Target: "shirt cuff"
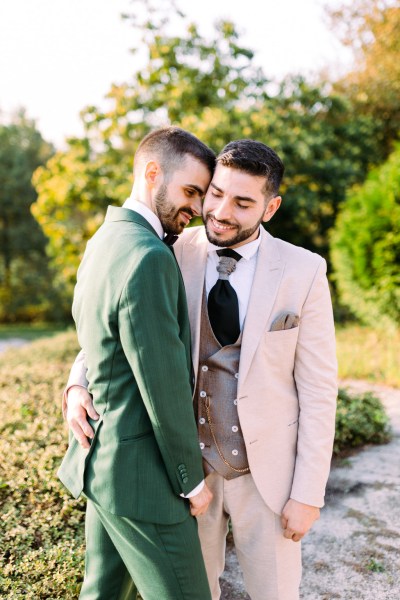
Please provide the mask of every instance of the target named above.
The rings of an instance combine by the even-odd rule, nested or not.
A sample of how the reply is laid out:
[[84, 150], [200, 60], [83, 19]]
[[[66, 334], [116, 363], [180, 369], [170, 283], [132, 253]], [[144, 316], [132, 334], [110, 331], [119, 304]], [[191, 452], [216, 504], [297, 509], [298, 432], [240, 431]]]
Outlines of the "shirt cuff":
[[180, 494], [181, 497], [186, 498], [190, 498], [196, 495], [201, 492], [205, 484], [205, 482], [204, 480], [199, 484], [190, 492], [186, 495], [182, 494]]

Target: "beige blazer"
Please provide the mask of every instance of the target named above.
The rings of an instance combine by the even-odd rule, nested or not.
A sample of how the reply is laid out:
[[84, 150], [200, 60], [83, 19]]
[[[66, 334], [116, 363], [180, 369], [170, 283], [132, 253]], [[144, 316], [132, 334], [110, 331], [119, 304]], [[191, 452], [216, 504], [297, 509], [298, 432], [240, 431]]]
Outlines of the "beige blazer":
[[[314, 506], [323, 507], [325, 489], [330, 467], [334, 435], [337, 388], [337, 369], [332, 308], [326, 273], [326, 263], [320, 256], [275, 238], [262, 229], [257, 264], [243, 334], [238, 383], [238, 412], [246, 446], [250, 469], [258, 489], [267, 505], [279, 515], [289, 498]], [[201, 303], [203, 291], [208, 246], [204, 226], [185, 230], [174, 246], [175, 254], [181, 269], [187, 294], [192, 338], [192, 356], [196, 376], [198, 367]], [[270, 331], [272, 322], [283, 311], [293, 312], [300, 316], [299, 326], [288, 330]]]

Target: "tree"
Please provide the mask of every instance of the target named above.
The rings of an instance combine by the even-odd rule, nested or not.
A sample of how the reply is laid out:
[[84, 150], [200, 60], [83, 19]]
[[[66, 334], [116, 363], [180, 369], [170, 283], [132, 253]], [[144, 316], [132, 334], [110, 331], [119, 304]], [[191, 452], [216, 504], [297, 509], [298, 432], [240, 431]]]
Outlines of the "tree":
[[28, 119], [22, 111], [14, 117], [12, 124], [0, 125], [0, 320], [9, 321], [34, 318], [36, 312], [43, 312], [46, 293], [49, 289], [49, 275], [47, 271], [46, 239], [42, 231], [30, 212], [30, 208], [37, 196], [31, 181], [33, 171], [48, 159], [52, 151], [52, 147], [44, 141], [34, 122]]
[[[133, 154], [140, 140], [153, 126], [175, 123], [200, 135], [192, 118], [197, 112], [207, 120], [206, 112], [212, 118], [216, 118], [223, 108], [231, 106], [247, 86], [242, 76], [242, 71], [251, 59], [252, 53], [238, 46], [236, 32], [231, 24], [221, 23], [215, 40], [204, 41], [194, 26], [189, 26], [185, 37], [169, 37], [146, 27], [144, 33], [152, 38], [152, 43], [148, 42], [148, 66], [134, 74], [132, 82], [112, 87], [108, 95], [108, 110], [101, 110], [91, 105], [81, 112], [86, 135], [81, 139], [69, 139], [66, 152], [59, 152], [43, 167], [38, 169], [33, 180], [38, 193], [38, 199], [33, 208], [33, 213], [49, 239], [48, 252], [57, 273], [56, 284], [67, 306], [70, 302], [77, 268], [86, 242], [102, 222], [107, 204], [120, 204], [130, 193]], [[226, 128], [223, 139], [215, 141], [222, 146], [229, 139]], [[255, 75], [248, 76], [253, 86]]]
[[49, 239], [49, 251], [58, 272], [60, 285], [66, 284], [65, 297], [69, 302], [75, 279], [75, 272], [87, 240], [101, 221], [107, 204], [122, 202], [130, 192], [132, 156], [140, 139], [153, 127], [171, 123], [189, 130], [218, 152], [231, 139], [250, 137], [270, 145], [281, 154], [287, 166], [283, 188], [284, 204], [269, 226], [272, 233], [329, 257], [327, 231], [333, 225], [337, 210], [349, 186], [363, 180], [371, 163], [379, 156], [374, 119], [367, 115], [358, 115], [349, 101], [322, 85], [314, 86], [299, 78], [288, 79], [279, 85], [273, 84], [262, 70], [254, 66], [253, 52], [241, 45], [234, 24], [224, 21], [217, 23], [212, 39], [203, 38], [195, 24], [187, 24], [179, 36], [169, 33], [167, 18], [153, 16], [145, 23], [135, 22], [143, 35], [143, 44], [148, 50], [147, 63], [126, 83], [112, 87], [107, 97], [108, 103], [106, 110], [90, 106], [81, 112], [86, 134], [83, 139], [70, 140], [68, 151], [59, 153], [34, 175], [39, 196], [33, 211]]
[[355, 315], [365, 322], [375, 326], [398, 325], [400, 318], [400, 227], [400, 146], [398, 146], [386, 163], [372, 171], [364, 184], [353, 189], [340, 211], [332, 237], [332, 260], [335, 271], [335, 280], [342, 302], [349, 307]]
[[330, 11], [331, 21], [343, 43], [353, 51], [354, 59], [354, 68], [336, 83], [336, 89], [351, 98], [359, 112], [370, 115], [380, 124], [379, 138], [385, 157], [389, 153], [394, 141], [399, 138], [400, 122], [400, 8], [398, 0], [356, 0], [341, 7]]

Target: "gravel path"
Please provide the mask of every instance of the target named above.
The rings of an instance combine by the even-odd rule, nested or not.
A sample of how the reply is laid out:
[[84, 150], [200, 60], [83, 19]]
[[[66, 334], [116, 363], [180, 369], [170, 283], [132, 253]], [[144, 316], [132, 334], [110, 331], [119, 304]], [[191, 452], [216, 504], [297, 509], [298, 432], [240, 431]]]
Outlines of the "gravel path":
[[[394, 433], [393, 439], [388, 445], [367, 447], [361, 452], [334, 465], [328, 483], [326, 505], [321, 514], [321, 518], [303, 541], [303, 580], [301, 590], [301, 600], [400, 600], [400, 390], [359, 381], [347, 381], [340, 384], [355, 392], [372, 391], [381, 398], [391, 419]], [[249, 598], [244, 589], [243, 582], [236, 558], [232, 540], [228, 538], [227, 564], [222, 583], [222, 600], [244, 600]]]
[[21, 338], [8, 338], [10, 339], [6, 339], [0, 340], [0, 353], [4, 352], [10, 348], [16, 348], [24, 345], [30, 342], [28, 340]]

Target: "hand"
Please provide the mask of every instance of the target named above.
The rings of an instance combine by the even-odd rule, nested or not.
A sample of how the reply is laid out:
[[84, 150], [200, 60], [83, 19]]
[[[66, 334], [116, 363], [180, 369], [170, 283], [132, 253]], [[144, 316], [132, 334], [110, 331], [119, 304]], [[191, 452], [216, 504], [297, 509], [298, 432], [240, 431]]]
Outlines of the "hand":
[[310, 529], [315, 521], [319, 519], [320, 515], [320, 509], [310, 505], [304, 504], [292, 499], [289, 499], [282, 512], [281, 521], [284, 537], [293, 541], [296, 542], [300, 541]]
[[207, 511], [209, 504], [212, 500], [213, 496], [206, 483], [204, 485], [200, 493], [190, 498], [189, 497], [190, 505], [190, 509], [192, 516], [199, 516], [203, 514]]
[[65, 395], [65, 399], [66, 405], [64, 414], [70, 428], [75, 438], [84, 449], [90, 448], [89, 439], [94, 438], [94, 432], [87, 420], [88, 415], [92, 420], [98, 420], [99, 416], [94, 408], [92, 398], [86, 388], [75, 385], [70, 388]]

